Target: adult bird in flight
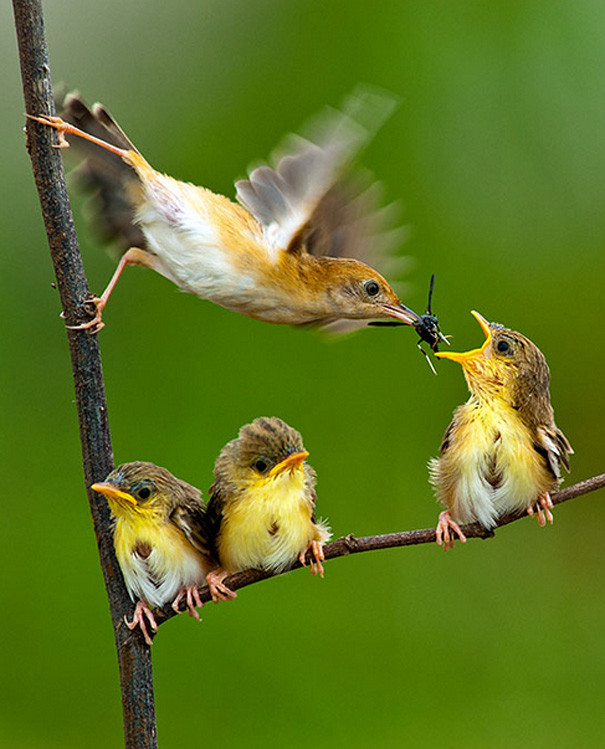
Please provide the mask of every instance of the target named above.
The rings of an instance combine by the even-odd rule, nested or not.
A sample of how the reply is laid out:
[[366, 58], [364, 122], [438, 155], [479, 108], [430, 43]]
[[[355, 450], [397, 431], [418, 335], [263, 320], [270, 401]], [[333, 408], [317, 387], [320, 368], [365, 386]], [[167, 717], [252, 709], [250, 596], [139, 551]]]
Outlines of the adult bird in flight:
[[80, 169], [89, 187], [97, 191], [98, 219], [106, 235], [117, 240], [125, 251], [104, 294], [93, 299], [97, 311], [93, 319], [77, 327], [96, 332], [104, 325], [100, 316], [125, 265], [143, 265], [163, 275], [183, 290], [226, 308], [262, 321], [281, 324], [356, 327], [370, 320], [388, 319], [415, 327], [426, 340], [426, 325], [422, 317], [403, 304], [383, 276], [363, 261], [375, 255], [382, 240], [375, 185], [361, 191], [346, 174], [351, 162], [392, 111], [394, 101], [386, 95], [365, 89], [348, 96], [342, 111], [328, 110], [311, 122], [308, 138], [291, 136], [274, 166], [255, 167], [247, 179], [236, 182], [237, 203], [206, 188], [180, 181], [153, 169], [101, 104], [89, 108], [78, 94], [70, 94], [64, 99], [61, 117], [28, 117], [58, 130], [60, 147], [67, 147], [66, 135], [74, 135], [85, 160]]

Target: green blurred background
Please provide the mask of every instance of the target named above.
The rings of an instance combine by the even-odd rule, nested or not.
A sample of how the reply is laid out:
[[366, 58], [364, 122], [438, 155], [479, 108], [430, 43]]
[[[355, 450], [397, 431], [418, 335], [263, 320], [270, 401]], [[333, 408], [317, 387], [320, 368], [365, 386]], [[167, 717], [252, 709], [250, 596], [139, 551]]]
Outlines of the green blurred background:
[[[45, 3], [53, 77], [106, 104], [155, 167], [233, 196], [233, 180], [325, 104], [336, 105], [359, 81], [386, 87], [403, 101], [362, 159], [383, 180], [388, 201], [402, 198], [411, 237], [400, 252], [415, 257], [405, 302], [422, 311], [430, 272], [437, 272], [435, 307], [458, 349], [476, 346], [483, 337], [469, 309], [523, 331], [541, 347], [550, 362], [557, 419], [576, 449], [570, 483], [603, 471], [603, 286], [605, 266], [605, 5], [594, 1], [408, 2], [220, 1]], [[527, 520], [447, 554], [431, 546], [388, 551], [329, 562], [323, 582], [302, 571], [242, 591], [236, 604], [206, 608], [201, 626], [182, 615], [163, 627], [153, 647], [160, 746], [275, 747], [379, 746], [516, 747], [602, 746], [605, 649], [602, 551], [603, 495], [594, 494], [557, 508], [554, 527], [543, 530]], [[207, 490], [216, 453], [241, 425], [260, 415], [279, 415], [302, 431], [319, 477], [319, 512], [330, 519], [335, 534], [365, 534], [434, 526], [438, 510], [427, 482], [426, 461], [435, 454], [454, 407], [468, 397], [460, 369], [444, 361], [432, 377], [409, 329], [373, 329], [331, 344], [310, 333], [259, 323], [182, 294], [161, 277], [142, 269], [128, 269], [108, 309], [101, 338], [116, 460], [151, 459]], [[23, 106], [10, 6], [0, 7], [3, 117], [0, 162], [4, 184], [0, 291], [2, 454], [0, 746], [24, 748], [119, 747], [122, 727], [113, 638], [84, 489], [67, 346], [23, 134]], [[100, 292], [115, 263], [89, 232], [78, 196], [74, 206], [90, 284]]]

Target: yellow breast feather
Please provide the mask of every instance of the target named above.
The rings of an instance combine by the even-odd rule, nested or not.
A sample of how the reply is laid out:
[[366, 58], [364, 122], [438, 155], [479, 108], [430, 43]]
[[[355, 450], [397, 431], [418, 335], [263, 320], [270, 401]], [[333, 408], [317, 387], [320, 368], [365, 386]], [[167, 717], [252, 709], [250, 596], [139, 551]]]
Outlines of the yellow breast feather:
[[290, 565], [314, 540], [324, 542], [330, 535], [320, 526], [316, 526], [312, 521], [312, 507], [305, 495], [305, 481], [302, 473], [294, 480], [287, 476], [279, 476], [252, 488], [226, 507], [218, 544], [219, 554], [224, 566], [232, 570], [240, 570], [250, 568], [260, 568], [272, 571], [281, 571]]
[[174, 598], [182, 587], [199, 583], [203, 579], [205, 572], [203, 558], [184, 536], [180, 530], [170, 523], [160, 522], [156, 519], [137, 516], [132, 519], [128, 518], [118, 518], [116, 522], [114, 541], [117, 558], [123, 573], [126, 585], [133, 600], [137, 597], [146, 601], [152, 606], [161, 606]]
[[502, 401], [495, 399], [488, 404], [472, 401], [458, 409], [453, 422], [454, 426], [447, 450], [440, 460], [431, 461], [432, 482], [438, 487], [439, 497], [458, 521], [463, 523], [477, 521], [489, 528], [494, 526], [497, 518], [502, 514], [527, 507], [540, 494], [552, 488], [553, 480], [542, 458], [535, 449], [531, 432], [512, 408]]

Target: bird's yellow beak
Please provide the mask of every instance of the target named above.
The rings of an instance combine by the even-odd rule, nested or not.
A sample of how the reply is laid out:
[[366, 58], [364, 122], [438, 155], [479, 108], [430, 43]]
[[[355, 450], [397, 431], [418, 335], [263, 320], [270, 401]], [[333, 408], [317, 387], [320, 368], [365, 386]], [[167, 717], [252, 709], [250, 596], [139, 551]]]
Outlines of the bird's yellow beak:
[[302, 451], [293, 453], [272, 468], [268, 475], [269, 479], [280, 474], [285, 470], [289, 468], [291, 469], [300, 466], [309, 455], [308, 451]]
[[103, 494], [112, 505], [115, 501], [116, 505], [126, 508], [137, 507], [137, 501], [133, 496], [119, 489], [111, 483], [96, 483], [90, 486], [93, 490]]
[[490, 344], [492, 339], [492, 334], [489, 323], [481, 314], [474, 310], [470, 312], [478, 321], [485, 335], [486, 339], [481, 347], [462, 353], [446, 351], [436, 352], [435, 355], [440, 358], [449, 359], [458, 362], [464, 367], [465, 365], [481, 356], [485, 356], [486, 350]]

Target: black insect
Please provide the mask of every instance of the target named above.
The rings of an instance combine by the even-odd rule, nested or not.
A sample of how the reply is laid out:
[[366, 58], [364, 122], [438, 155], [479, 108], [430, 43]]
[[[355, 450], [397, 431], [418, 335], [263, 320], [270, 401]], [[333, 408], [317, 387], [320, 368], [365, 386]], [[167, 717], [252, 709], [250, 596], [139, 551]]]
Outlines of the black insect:
[[440, 329], [437, 316], [433, 314], [431, 307], [432, 303], [432, 297], [434, 288], [435, 274], [432, 274], [430, 284], [427, 308], [424, 315], [420, 316], [420, 321], [414, 326], [422, 341], [426, 341], [434, 352], [439, 351], [438, 346], [439, 342], [443, 342], [449, 345], [447, 338], [443, 334]]
[[[438, 346], [440, 342], [450, 345], [447, 337], [441, 332], [437, 316], [433, 314], [431, 307], [435, 277], [432, 273], [430, 284], [428, 299], [428, 304], [424, 315], [418, 316], [418, 320], [413, 326], [420, 337], [418, 347], [425, 357], [432, 371], [437, 374], [427, 354], [421, 346], [421, 342], [427, 342], [432, 351], [436, 352], [439, 350]], [[372, 326], [399, 326], [405, 324], [394, 321], [373, 321], [368, 324]]]
[[449, 345], [448, 338], [441, 332], [437, 316], [432, 313], [431, 305], [434, 286], [435, 274], [432, 274], [430, 284], [427, 307], [424, 315], [420, 316], [420, 322], [414, 326], [420, 337], [418, 344], [419, 349], [425, 357], [429, 366], [436, 376], [437, 373], [428, 355], [421, 346], [422, 341], [427, 342], [433, 352], [437, 352], [439, 342], [443, 342]]

